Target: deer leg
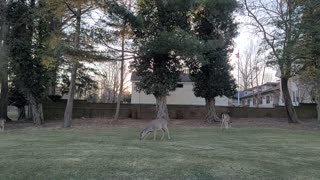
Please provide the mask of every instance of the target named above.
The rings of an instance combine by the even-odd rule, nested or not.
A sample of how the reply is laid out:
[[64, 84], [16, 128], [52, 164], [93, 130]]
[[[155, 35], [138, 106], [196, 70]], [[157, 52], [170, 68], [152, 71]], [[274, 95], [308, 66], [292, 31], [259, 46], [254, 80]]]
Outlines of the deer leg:
[[165, 129], [167, 133], [168, 137], [168, 139], [171, 139], [170, 136], [169, 130], [167, 126], [166, 125]]
[[154, 130], [154, 142], [156, 139], [156, 131], [158, 130]]
[[162, 129], [162, 135], [161, 140], [163, 140], [165, 133], [165, 131], [162, 127], [161, 131]]

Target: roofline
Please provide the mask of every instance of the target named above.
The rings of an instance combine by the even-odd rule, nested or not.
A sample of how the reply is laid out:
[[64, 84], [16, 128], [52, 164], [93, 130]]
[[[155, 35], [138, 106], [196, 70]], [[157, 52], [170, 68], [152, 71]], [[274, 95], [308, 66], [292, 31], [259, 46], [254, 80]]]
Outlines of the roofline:
[[[270, 89], [265, 91], [259, 92], [262, 94], [269, 93], [267, 92], [272, 92], [278, 90], [280, 90], [280, 88], [273, 88], [275, 89]], [[252, 97], [257, 94], [259, 93], [252, 93], [252, 94], [241, 97], [240, 98], [240, 99]]]

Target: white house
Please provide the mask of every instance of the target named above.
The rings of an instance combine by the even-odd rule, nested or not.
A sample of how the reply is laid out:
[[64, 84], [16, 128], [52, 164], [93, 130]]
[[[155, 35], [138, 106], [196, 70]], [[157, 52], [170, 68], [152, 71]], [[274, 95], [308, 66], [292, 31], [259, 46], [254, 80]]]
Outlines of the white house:
[[274, 107], [279, 105], [280, 86], [280, 82], [269, 82], [257, 87], [256, 87], [245, 90], [241, 93], [243, 95], [240, 97], [241, 101], [241, 106], [251, 107], [268, 108], [274, 108]]
[[[299, 106], [300, 103], [314, 103], [314, 102], [309, 92], [311, 88], [306, 86], [307, 83], [304, 83], [300, 82], [299, 77], [299, 75], [296, 75], [288, 79], [288, 87], [292, 102], [293, 105], [295, 106]], [[281, 82], [280, 85], [280, 97], [279, 104], [280, 106], [284, 106], [285, 105], [282, 91], [281, 86]], [[276, 77], [280, 78], [281, 77], [281, 73], [279, 69], [276, 74]]]
[[[285, 105], [282, 91], [281, 86], [281, 82], [269, 82], [257, 87], [251, 88], [240, 92], [241, 106], [253, 107], [268, 108], [272, 108], [276, 106], [283, 106]], [[293, 106], [299, 106], [300, 103], [314, 103], [310, 92], [313, 89], [307, 85], [309, 83], [300, 82], [298, 74], [296, 76], [289, 78], [288, 83], [288, 87], [292, 102]], [[276, 77], [280, 78], [281, 74], [280, 70], [277, 70]]]
[[[191, 80], [188, 74], [181, 74], [180, 76], [180, 80], [177, 84], [177, 87], [175, 91], [170, 92], [170, 94], [167, 98], [167, 104], [176, 105], [205, 105], [205, 100], [204, 98], [200, 98], [195, 96], [193, 90], [193, 84], [194, 84]], [[133, 72], [131, 78], [132, 86], [132, 90], [131, 103], [134, 104], [153, 104], [157, 103], [155, 98], [152, 94], [150, 95], [145, 94], [143, 91], [139, 92], [136, 89], [136, 83], [140, 81], [140, 77], [139, 77], [134, 73]], [[229, 99], [225, 96], [221, 97], [217, 97], [215, 98], [216, 102], [216, 106], [229, 106]]]

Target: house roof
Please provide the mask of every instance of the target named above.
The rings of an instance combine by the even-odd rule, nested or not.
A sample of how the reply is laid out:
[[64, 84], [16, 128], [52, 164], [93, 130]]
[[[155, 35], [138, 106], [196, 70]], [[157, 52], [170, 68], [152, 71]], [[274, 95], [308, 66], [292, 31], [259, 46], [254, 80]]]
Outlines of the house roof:
[[[259, 86], [260, 87], [268, 85], [278, 86], [280, 83], [278, 82], [269, 82], [265, 83]], [[245, 91], [251, 91], [253, 89], [257, 88], [257, 86], [255, 86], [255, 87], [244, 90]]]
[[[280, 86], [275, 86], [277, 87], [272, 88], [259, 92], [261, 94], [265, 94], [270, 92], [274, 92], [275, 91], [280, 90]], [[255, 93], [251, 93], [247, 95], [241, 97], [241, 99], [251, 97], [258, 94], [258, 92], [253, 92]]]
[[[239, 91], [239, 95], [240, 99], [245, 95], [245, 91]], [[236, 94], [235, 93], [233, 97], [231, 98], [236, 99], [238, 98], [238, 91]]]
[[[180, 81], [178, 82], [193, 82], [190, 77], [189, 74], [183, 73], [181, 73], [180, 76]], [[131, 82], [136, 82], [141, 80], [141, 77], [139, 76], [134, 72], [132, 72], [131, 78]]]

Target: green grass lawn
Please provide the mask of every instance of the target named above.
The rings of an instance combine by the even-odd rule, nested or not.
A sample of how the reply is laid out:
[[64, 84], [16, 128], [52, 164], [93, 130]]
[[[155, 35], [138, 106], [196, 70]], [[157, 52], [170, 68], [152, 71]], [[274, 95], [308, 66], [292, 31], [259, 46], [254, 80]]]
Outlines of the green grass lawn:
[[70, 130], [52, 129], [35, 129], [12, 130], [0, 134], [0, 179], [8, 180], [13, 179], [28, 179], [32, 180], [39, 179], [122, 179], [157, 179], [161, 180], [170, 179], [261, 179], [320, 179], [320, 132], [297, 131], [278, 129], [233, 129], [226, 131], [214, 128], [181, 128], [171, 129], [172, 140], [158, 141], [147, 140], [141, 143], [138, 139], [139, 129], [131, 128], [103, 129], [74, 129]]

